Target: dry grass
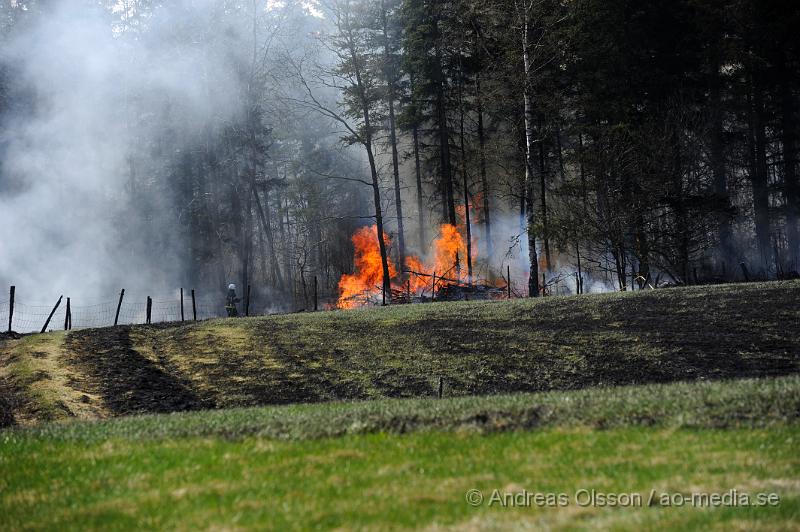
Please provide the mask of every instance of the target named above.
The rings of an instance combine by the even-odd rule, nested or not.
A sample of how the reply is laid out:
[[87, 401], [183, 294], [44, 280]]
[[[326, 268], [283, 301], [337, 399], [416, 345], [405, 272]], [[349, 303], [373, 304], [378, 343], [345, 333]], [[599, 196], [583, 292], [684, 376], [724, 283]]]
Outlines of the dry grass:
[[7, 397], [11, 398], [14, 420], [17, 424], [25, 425], [41, 421], [52, 421], [71, 417], [84, 418], [104, 418], [108, 413], [103, 406], [103, 402], [99, 396], [75, 386], [76, 372], [64, 362], [65, 354], [63, 343], [65, 333], [59, 332], [40, 335], [25, 336], [19, 340], [10, 342], [0, 350], [0, 382], [5, 383]]

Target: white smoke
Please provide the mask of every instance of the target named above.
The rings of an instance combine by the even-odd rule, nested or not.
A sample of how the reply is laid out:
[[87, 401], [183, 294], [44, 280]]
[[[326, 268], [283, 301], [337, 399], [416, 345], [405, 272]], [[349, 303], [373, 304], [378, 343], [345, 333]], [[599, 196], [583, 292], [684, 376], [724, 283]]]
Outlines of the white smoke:
[[[0, 131], [0, 284], [14, 284], [26, 300], [50, 300], [63, 292], [84, 301], [112, 299], [120, 287], [150, 292], [180, 286], [184, 267], [181, 260], [185, 245], [180, 235], [180, 206], [159, 187], [148, 187], [145, 196], [134, 199], [131, 187], [164, 178], [155, 174], [182, 144], [200, 135], [213, 119], [223, 121], [241, 110], [241, 77], [237, 72], [237, 55], [248, 49], [245, 29], [225, 22], [212, 1], [177, 2], [154, 10], [127, 29], [111, 23], [109, 11], [80, 2], [52, 2], [41, 15], [30, 15], [24, 29], [18, 29], [5, 44], [0, 60], [13, 76], [12, 94], [24, 96], [31, 104], [4, 116]], [[138, 228], [160, 223], [159, 243], [137, 241]], [[172, 152], [158, 152], [161, 140]], [[131, 177], [131, 159], [135, 160], [135, 177]]]

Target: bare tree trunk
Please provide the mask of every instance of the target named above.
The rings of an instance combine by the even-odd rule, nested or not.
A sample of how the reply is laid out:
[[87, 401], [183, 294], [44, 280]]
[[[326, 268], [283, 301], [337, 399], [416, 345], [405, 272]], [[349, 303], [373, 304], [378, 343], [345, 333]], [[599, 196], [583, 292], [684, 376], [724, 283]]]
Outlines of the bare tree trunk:
[[614, 261], [615, 269], [618, 281], [618, 286], [621, 291], [627, 291], [626, 258], [625, 249], [614, 244], [611, 251]]
[[[467, 258], [468, 286], [472, 286], [472, 275], [473, 277], [472, 260], [471, 227], [468, 177], [466, 156], [465, 143], [464, 120], [463, 83], [459, 78], [458, 89], [458, 95], [460, 118], [459, 124], [460, 128], [460, 145], [462, 172], [465, 215], [466, 238]], [[460, 76], [464, 72], [459, 72]], [[461, 64], [458, 69], [461, 70]]]
[[[418, 123], [415, 115], [412, 131], [413, 149], [415, 167], [416, 191], [418, 222], [418, 227], [419, 251], [422, 252], [427, 248], [425, 227], [424, 220], [424, 204], [422, 178], [420, 152]], [[413, 96], [414, 93], [414, 85], [415, 81], [412, 74], [410, 77], [410, 91]], [[416, 102], [412, 102], [415, 112], [416, 114]]]
[[387, 102], [389, 113], [390, 137], [394, 183], [395, 200], [398, 234], [398, 260], [399, 266], [398, 270], [402, 272], [405, 267], [405, 242], [400, 180], [394, 104], [395, 100], [395, 92], [396, 74], [392, 65], [388, 31], [388, 23], [385, 2], [381, 1], [381, 10], [384, 43], [383, 41], [385, 67], [385, 74], [387, 86]]
[[[677, 243], [677, 258], [681, 276], [684, 283], [689, 285], [689, 268], [690, 258], [689, 241], [690, 237], [689, 232], [688, 213], [684, 191], [682, 149], [679, 131], [673, 130], [671, 135], [672, 147], [672, 189], [671, 194], [675, 219]], [[630, 187], [626, 186], [626, 190]]]
[[[288, 288], [291, 292], [293, 302], [296, 302], [296, 290], [295, 271], [291, 268], [292, 258], [290, 250], [295, 250], [291, 228], [290, 213], [289, 200], [287, 197], [285, 204], [285, 218], [287, 241], [287, 247], [285, 248], [284, 265], [286, 276], [286, 281], [288, 284]], [[280, 221], [283, 225], [283, 220]]]
[[419, 146], [418, 129], [416, 124], [412, 128], [413, 143], [413, 147], [415, 162], [416, 190], [417, 196], [418, 226], [419, 249], [421, 253], [427, 248], [425, 225], [424, 221], [423, 192]]
[[[384, 234], [379, 177], [373, 151], [373, 142], [369, 104], [363, 82], [358, 60], [356, 56], [356, 50], [351, 30], [349, 30], [349, 45], [351, 58], [353, 63], [357, 92], [361, 104], [364, 123], [364, 136], [363, 143], [367, 153], [372, 184], [377, 234], [382, 265], [382, 272], [383, 276], [382, 283], [383, 290], [386, 295], [391, 294], [391, 282], [388, 264], [388, 257]], [[385, 301], [390, 302], [390, 297]]]
[[264, 284], [269, 284], [270, 278], [270, 272], [267, 261], [267, 257], [269, 253], [266, 243], [264, 238], [263, 231], [256, 231], [258, 240], [258, 246], [260, 263], [262, 278]]
[[565, 178], [565, 167], [564, 163], [562, 141], [561, 132], [561, 128], [560, 124], [557, 124], [555, 134], [556, 141], [557, 157], [559, 168], [559, 176], [562, 183], [564, 182]]
[[454, 190], [452, 178], [452, 172], [449, 141], [449, 129], [447, 121], [447, 113], [444, 90], [445, 81], [442, 69], [442, 53], [439, 38], [438, 20], [434, 20], [434, 38], [436, 42], [435, 49], [436, 60], [434, 64], [433, 80], [436, 85], [436, 92], [435, 107], [438, 133], [439, 139], [441, 174], [443, 184], [444, 204], [447, 222], [453, 225], [457, 224], [455, 211]]
[[579, 171], [581, 186], [581, 193], [584, 216], [588, 216], [588, 190], [585, 170], [583, 137], [581, 133], [579, 133], [579, 147], [580, 151], [579, 158]]
[[[648, 278], [650, 274], [649, 251], [649, 242], [647, 233], [644, 229], [644, 220], [640, 212], [637, 216], [637, 225], [635, 235], [635, 248], [636, 254], [639, 260], [639, 268], [637, 274], [644, 279]], [[642, 288], [644, 281], [639, 281], [639, 287]]]
[[760, 83], [752, 82], [752, 109], [751, 113], [752, 135], [751, 181], [752, 185], [755, 216], [756, 237], [761, 266], [765, 267], [770, 256], [770, 226], [768, 180], [766, 154], [766, 136], [764, 120], [764, 106]]
[[[284, 283], [277, 257], [275, 252], [274, 239], [272, 232], [271, 221], [271, 217], [268, 204], [266, 210], [263, 206], [255, 185], [252, 185], [252, 192], [256, 202], [257, 209], [266, 238], [269, 252], [270, 266], [277, 288], [283, 290]], [[268, 195], [264, 198], [268, 200]]]
[[540, 193], [541, 211], [543, 234], [543, 243], [545, 254], [546, 267], [548, 271], [552, 271], [552, 265], [549, 241], [548, 227], [547, 206], [546, 180], [548, 172], [546, 161], [542, 120], [540, 115], [538, 122], [539, 126], [539, 134], [541, 138], [538, 141], [539, 149]]
[[493, 255], [493, 248], [491, 230], [490, 201], [490, 193], [487, 175], [485, 145], [485, 136], [483, 118], [482, 95], [480, 81], [480, 71], [475, 74], [475, 93], [477, 109], [477, 129], [479, 144], [479, 161], [483, 201], [483, 221], [486, 245], [487, 260], [491, 260]]
[[528, 250], [530, 265], [528, 288], [528, 297], [535, 297], [539, 296], [539, 281], [538, 260], [536, 248], [535, 227], [535, 211], [533, 203], [534, 176], [533, 145], [535, 141], [534, 136], [534, 112], [531, 91], [531, 81], [530, 32], [528, 14], [526, 10], [522, 39], [524, 74], [524, 111], [525, 133], [525, 188], [527, 208], [527, 222]]
[[[367, 134], [368, 139], [366, 144], [370, 169], [372, 180], [373, 196], [375, 207], [375, 215], [377, 232], [377, 236], [379, 244], [379, 251], [381, 256], [383, 279], [383, 289], [387, 295], [391, 293], [390, 280], [387, 251], [384, 238], [383, 221], [381, 209], [381, 203], [379, 181], [374, 157], [372, 151], [372, 147], [371, 134]], [[368, 111], [365, 111], [365, 120], [368, 124]], [[391, 297], [386, 300], [391, 302]]]
[[783, 59], [782, 70], [784, 74], [781, 86], [781, 119], [783, 154], [784, 178], [784, 191], [786, 207], [787, 239], [790, 263], [790, 267], [796, 270], [800, 270], [800, 237], [798, 225], [800, 218], [800, 189], [798, 188], [797, 163], [796, 126], [795, 116], [796, 108], [791, 86], [790, 75]]
[[[714, 193], [728, 205], [730, 201], [727, 186], [723, 130], [723, 112], [721, 79], [719, 74], [720, 60], [716, 51], [712, 66], [710, 91], [712, 110], [712, 127], [710, 147], [712, 169], [714, 181]], [[718, 233], [723, 261], [730, 261], [734, 259], [734, 255], [730, 215], [723, 211], [718, 218]]]
[[243, 239], [241, 268], [241, 286], [246, 287], [250, 281], [250, 261], [252, 246], [252, 225], [253, 220], [252, 215], [252, 203], [251, 198], [248, 194], [245, 207]]
[[[291, 289], [293, 284], [291, 272], [290, 259], [290, 254], [291, 244], [287, 236], [287, 229], [284, 225], [283, 219], [284, 215], [283, 199], [279, 188], [276, 188], [278, 211], [278, 223], [281, 249], [283, 254], [285, 281], [284, 289], [289, 288]], [[287, 223], [288, 225], [288, 200], [287, 198], [286, 209]]]
[[[524, 127], [520, 130], [521, 134], [518, 142], [519, 144], [519, 150], [525, 163], [525, 171], [522, 184], [520, 188], [519, 205], [519, 228], [521, 233], [526, 232], [527, 230], [527, 191], [529, 174], [527, 164], [528, 166], [527, 143], [526, 129]], [[523, 107], [523, 117], [525, 115]]]

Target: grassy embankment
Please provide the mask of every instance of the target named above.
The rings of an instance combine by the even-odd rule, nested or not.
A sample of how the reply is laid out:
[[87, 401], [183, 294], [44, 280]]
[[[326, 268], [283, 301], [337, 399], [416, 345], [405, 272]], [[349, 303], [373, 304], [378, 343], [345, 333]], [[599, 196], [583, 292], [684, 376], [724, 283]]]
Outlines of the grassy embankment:
[[221, 320], [182, 325], [119, 327], [37, 335], [0, 343], [0, 388], [5, 388], [7, 423], [29, 424], [44, 420], [109, 417], [128, 414], [323, 401], [435, 396], [440, 376], [445, 380], [445, 396], [457, 396], [575, 389], [596, 386], [784, 375], [800, 372], [800, 345], [795, 324], [800, 323], [800, 281], [673, 289], [622, 294], [492, 302], [444, 303], [351, 311]]

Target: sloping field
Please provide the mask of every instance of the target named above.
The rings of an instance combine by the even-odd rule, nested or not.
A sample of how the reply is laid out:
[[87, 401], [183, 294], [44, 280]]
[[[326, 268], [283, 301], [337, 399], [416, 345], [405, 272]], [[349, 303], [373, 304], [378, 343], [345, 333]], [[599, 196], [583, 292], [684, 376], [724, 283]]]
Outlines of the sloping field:
[[785, 375], [800, 372], [800, 339], [796, 336], [800, 315], [800, 281], [667, 289], [632, 293], [491, 302], [442, 303], [363, 310], [210, 321], [186, 325], [126, 326], [30, 336], [0, 344], [0, 424], [24, 424], [75, 417], [98, 418], [146, 412], [159, 412], [337, 400], [435, 396], [442, 377], [445, 397], [572, 389], [596, 386]]

